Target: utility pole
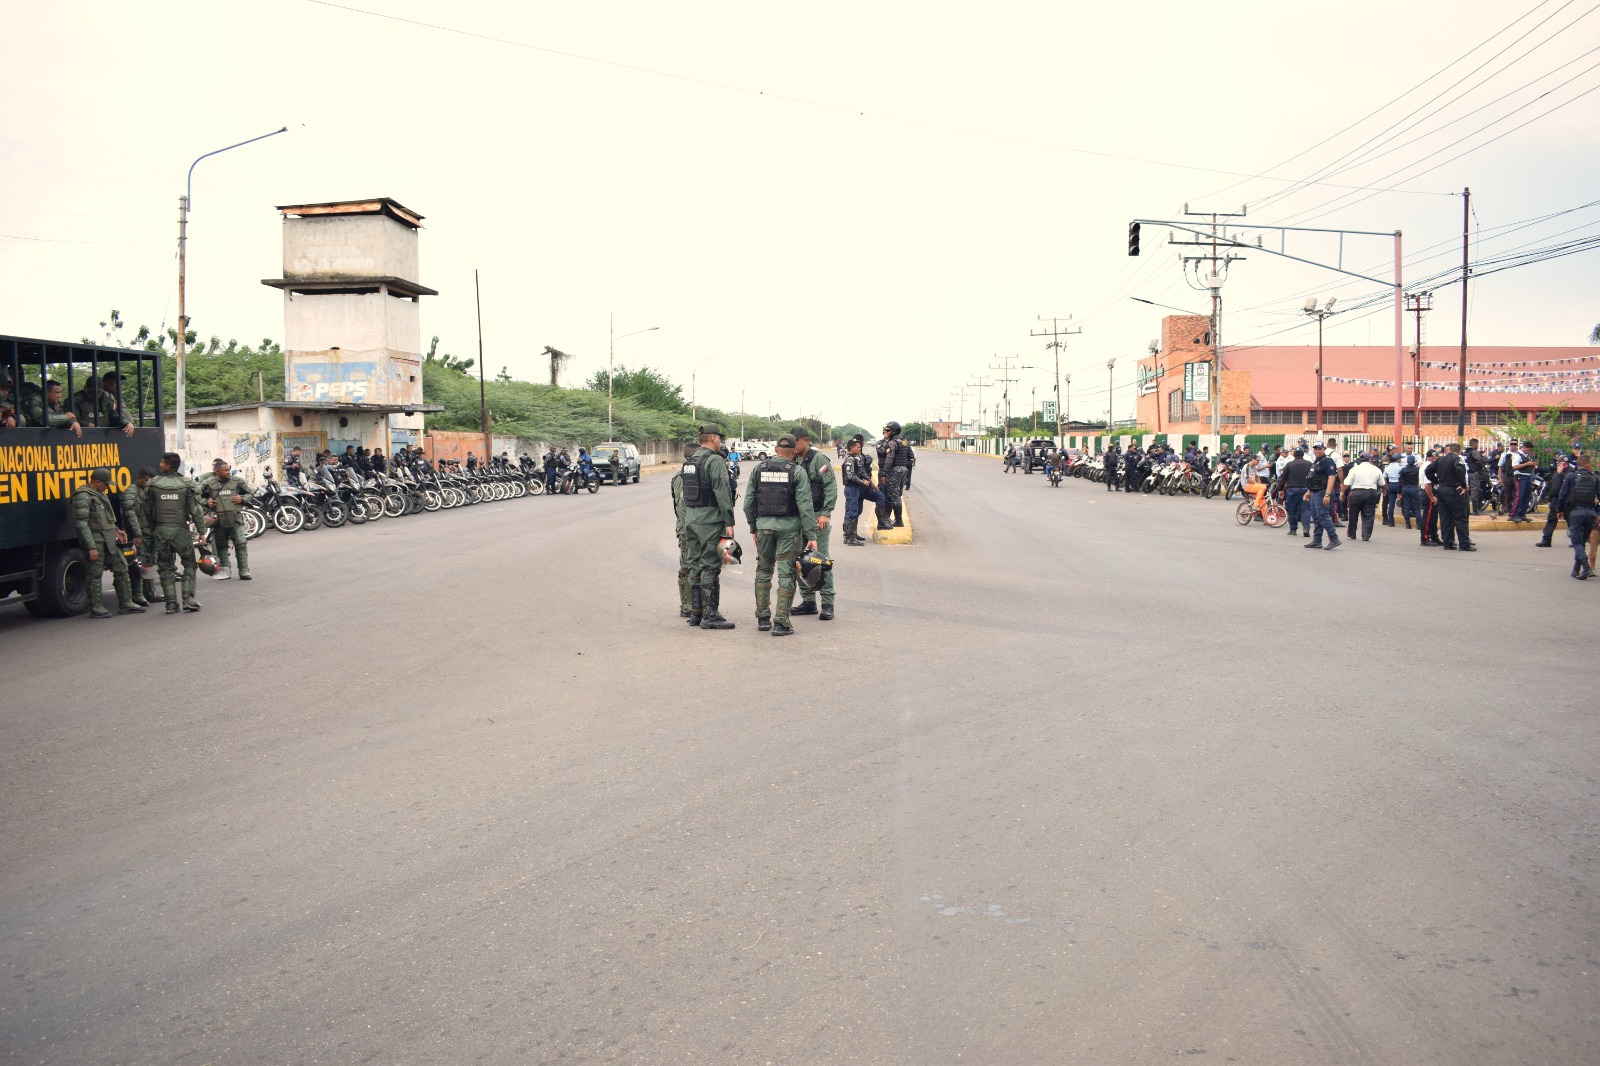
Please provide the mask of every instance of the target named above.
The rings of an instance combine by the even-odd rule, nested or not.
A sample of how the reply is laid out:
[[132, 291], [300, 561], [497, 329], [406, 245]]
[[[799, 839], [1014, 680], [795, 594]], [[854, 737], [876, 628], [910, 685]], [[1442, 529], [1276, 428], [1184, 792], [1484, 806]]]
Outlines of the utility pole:
[[[991, 365], [990, 369], [998, 369], [1003, 371], [1006, 376], [998, 380], [1003, 386], [1003, 413], [1001, 417], [1002, 429], [1002, 451], [1009, 436], [1009, 422], [1011, 414], [1011, 406], [1009, 400], [1009, 385], [1019, 380], [1010, 376], [1012, 359], [1020, 359], [1019, 355], [1000, 357], [996, 354], [996, 358], [1002, 358], [1003, 365], [999, 367]], [[1032, 365], [1023, 365], [1015, 369], [1033, 369]]]
[[1469, 233], [1470, 206], [1471, 196], [1469, 186], [1463, 188], [1462, 279], [1461, 318], [1461, 335], [1459, 359], [1458, 398], [1458, 435], [1464, 446], [1466, 435], [1466, 399], [1468, 356], [1467, 326], [1468, 322]]
[[1337, 297], [1329, 297], [1324, 306], [1319, 310], [1315, 298], [1308, 299], [1304, 309], [1306, 314], [1316, 318], [1318, 325], [1318, 357], [1316, 367], [1316, 394], [1317, 398], [1316, 427], [1318, 438], [1322, 436], [1324, 429], [1323, 387], [1324, 381], [1324, 367], [1323, 324], [1326, 317], [1332, 313], [1332, 308], [1337, 301]]
[[1107, 437], [1111, 435], [1112, 424], [1114, 387], [1114, 373], [1115, 357], [1107, 360], [1108, 376], [1108, 406], [1106, 424]]
[[481, 318], [481, 299], [478, 271], [475, 267], [474, 276], [475, 304], [477, 317], [480, 378], [480, 405], [481, 427], [484, 443], [486, 462], [492, 455], [492, 437], [486, 403], [486, 389], [484, 381], [484, 357]]
[[1033, 410], [1032, 431], [1033, 436], [1037, 437], [1038, 421], [1037, 386], [1030, 386], [1030, 404]]
[[178, 317], [175, 344], [175, 405], [176, 448], [181, 452], [186, 446], [186, 350], [189, 319], [186, 313], [187, 235], [188, 217], [192, 209], [192, 177], [196, 166], [206, 158], [286, 132], [288, 128], [283, 127], [278, 130], [207, 153], [197, 158], [191, 163], [186, 176], [186, 193], [179, 199], [178, 268]]
[[[1050, 317], [1051, 327], [1049, 331], [1030, 331], [1030, 337], [1047, 336], [1051, 338], [1045, 346], [1054, 350], [1055, 364], [1055, 397], [1057, 402], [1056, 421], [1056, 441], [1058, 450], [1064, 447], [1064, 424], [1066, 420], [1062, 402], [1060, 359], [1060, 352], [1065, 346], [1065, 337], [1082, 333], [1082, 327], [1062, 330], [1059, 325], [1061, 321], [1070, 321], [1073, 316], [1069, 315], [1063, 320], [1054, 316]], [[1069, 386], [1067, 398], [1070, 402], [1070, 374], [1066, 380]], [[1042, 322], [1045, 316], [1039, 315], [1037, 319]]]
[[978, 393], [979, 435], [982, 436], [985, 430], [984, 421], [984, 416], [985, 410], [982, 400], [982, 390], [986, 387], [991, 387], [995, 383], [988, 381], [980, 380], [976, 382], [968, 383], [968, 387], [976, 388]]
[[1415, 432], [1420, 447], [1423, 433], [1420, 406], [1422, 375], [1421, 361], [1422, 347], [1422, 319], [1424, 314], [1432, 309], [1432, 293], [1427, 291], [1405, 295], [1406, 309], [1416, 315], [1416, 337], [1413, 349], [1413, 381], [1414, 385], [1413, 408], [1413, 417]]
[[[1210, 336], [1213, 353], [1211, 380], [1212, 431], [1220, 437], [1220, 417], [1222, 402], [1221, 318], [1222, 306], [1220, 291], [1232, 262], [1242, 260], [1243, 256], [1219, 254], [1218, 219], [1244, 217], [1246, 212], [1242, 207], [1239, 213], [1190, 212], [1185, 204], [1183, 215], [1193, 217], [1210, 216], [1210, 242], [1204, 240], [1173, 243], [1205, 246], [1209, 243], [1210, 255], [1182, 256], [1185, 267], [1185, 280], [1189, 279], [1188, 264], [1196, 264], [1195, 275], [1198, 285], [1191, 281], [1191, 287], [1208, 289], [1211, 295]], [[1209, 263], [1209, 268], [1203, 275], [1198, 267], [1199, 263]]]

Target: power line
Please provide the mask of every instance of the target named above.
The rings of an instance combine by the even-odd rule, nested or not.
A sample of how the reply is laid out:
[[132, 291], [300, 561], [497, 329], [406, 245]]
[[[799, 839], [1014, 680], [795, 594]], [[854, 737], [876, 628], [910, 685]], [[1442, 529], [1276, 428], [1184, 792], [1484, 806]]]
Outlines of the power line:
[[[1395, 126], [1416, 114], [1417, 112], [1435, 102], [1448, 93], [1489, 64], [1496, 60], [1558, 15], [1577, 0], [1567, 0], [1559, 8], [1551, 12], [1537, 23], [1522, 34], [1471, 70], [1442, 90], [1407, 114], [1396, 120], [1379, 132], [1334, 160], [1330, 163], [1317, 168], [1309, 177], [1304, 180], [1304, 184], [1313, 184], [1316, 181], [1332, 175], [1328, 168], [1336, 166], [1340, 163], [1349, 158], [1352, 154], [1360, 151], [1370, 145], [1375, 138], [1389, 132], [1395, 128]], [[1299, 190], [1304, 185], [1298, 183], [1286, 189], [1277, 190], [1251, 205], [1258, 209]], [[1524, 15], [1520, 16], [1504, 29], [1490, 38], [1491, 42], [1496, 37], [1505, 32], [1532, 13], [1538, 10], [1538, 5], [1536, 7]], [[1557, 31], [1523, 55], [1529, 54], [1558, 35], [1562, 31]], [[1590, 9], [1563, 29], [1568, 28], [1572, 25], [1591, 14], [1596, 10], [1600, 8], [1600, 4], [1596, 8]], [[1501, 69], [1490, 75], [1490, 78], [1496, 76], [1512, 64], [1507, 63], [1506, 67], [1499, 68]], [[1452, 63], [1438, 73], [1441, 74], [1455, 63]], [[1396, 102], [1411, 91], [1416, 91], [1414, 89], [1403, 95], [1390, 103]], [[1429, 78], [1415, 88], [1422, 88], [1420, 86], [1433, 78]], [[1465, 55], [1471, 55], [1470, 51]], [[1379, 111], [1384, 110], [1380, 107]], [[1512, 60], [1513, 63], [1518, 60]], [[1434, 77], [1438, 77], [1437, 73]], [[1471, 51], [1476, 51], [1476, 48]]]
[[[1234, 177], [1259, 177], [1230, 170], [1108, 152], [942, 123], [795, 96], [578, 53], [499, 36], [337, 3], [332, 0], [306, 0], [311, 4], [360, 15], [564, 58], [735, 93], [926, 129], [1100, 158]], [[1451, 193], [1425, 190], [1399, 190], [1408, 194], [1438, 196], [1455, 195]], [[1353, 191], [1362, 191], [1368, 187], [1327, 182], [1312, 182]], [[1270, 178], [1266, 180], [1289, 181], [1294, 179]]]

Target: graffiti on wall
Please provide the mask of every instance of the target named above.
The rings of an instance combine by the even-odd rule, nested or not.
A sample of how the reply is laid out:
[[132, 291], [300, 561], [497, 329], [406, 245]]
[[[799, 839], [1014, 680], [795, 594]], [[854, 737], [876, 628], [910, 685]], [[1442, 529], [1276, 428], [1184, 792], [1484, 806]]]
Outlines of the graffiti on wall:
[[272, 470], [273, 458], [273, 440], [270, 434], [256, 433], [236, 433], [230, 435], [225, 452], [233, 471], [243, 477], [253, 486], [261, 484], [264, 472]]

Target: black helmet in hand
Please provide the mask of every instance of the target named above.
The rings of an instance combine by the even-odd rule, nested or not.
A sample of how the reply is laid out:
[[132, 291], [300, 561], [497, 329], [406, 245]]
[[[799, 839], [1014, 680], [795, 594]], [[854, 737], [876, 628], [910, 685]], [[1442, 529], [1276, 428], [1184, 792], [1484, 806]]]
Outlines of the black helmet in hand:
[[832, 567], [834, 562], [815, 548], [801, 554], [796, 560], [797, 580], [802, 590], [814, 593], [822, 588], [827, 573]]

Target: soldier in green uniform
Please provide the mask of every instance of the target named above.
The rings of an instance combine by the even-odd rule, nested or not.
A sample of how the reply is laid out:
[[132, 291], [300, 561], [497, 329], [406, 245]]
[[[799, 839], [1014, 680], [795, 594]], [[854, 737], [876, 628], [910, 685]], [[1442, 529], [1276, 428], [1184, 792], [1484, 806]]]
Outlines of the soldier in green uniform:
[[90, 472], [88, 484], [77, 489], [72, 498], [74, 518], [78, 535], [89, 561], [88, 592], [91, 618], [108, 618], [113, 616], [103, 605], [103, 574], [109, 568], [112, 573], [121, 614], [143, 613], [145, 609], [132, 600], [128, 572], [119, 541], [122, 535], [117, 526], [115, 514], [107, 494], [112, 475], [108, 468], [98, 467]]
[[681, 467], [686, 553], [691, 574], [689, 625], [704, 629], [725, 630], [736, 628], [720, 612], [721, 539], [735, 534], [733, 503], [726, 462], [718, 452], [721, 442], [721, 428], [708, 423], [699, 428], [699, 445]]
[[43, 391], [31, 382], [25, 382], [21, 391], [21, 402], [25, 425], [38, 428], [69, 429], [75, 436], [82, 437], [82, 431], [76, 415], [73, 411], [65, 409], [62, 400], [62, 386], [58, 381], [48, 380]]
[[80, 424], [106, 428], [121, 429], [125, 435], [132, 436], [135, 426], [125, 406], [121, 403], [118, 393], [120, 380], [114, 370], [103, 374], [99, 384], [91, 377], [74, 397], [75, 413]]
[[218, 568], [216, 579], [225, 580], [231, 576], [228, 566], [230, 543], [236, 554], [240, 581], [252, 580], [248, 562], [247, 539], [239, 518], [242, 507], [253, 491], [245, 479], [233, 473], [226, 462], [219, 461], [213, 472], [202, 484], [202, 488], [209, 497], [208, 506], [215, 510], [216, 521], [212, 529], [212, 542]]
[[155, 579], [150, 576], [150, 568], [155, 566], [152, 534], [144, 524], [145, 502], [149, 484], [157, 472], [149, 467], [142, 467], [137, 473], [134, 483], [122, 495], [122, 509], [124, 518], [131, 528], [136, 522], [143, 537], [136, 559], [138, 569], [130, 573], [135, 601], [146, 606], [161, 599], [160, 592]]
[[153, 593], [148, 581], [144, 580], [140, 566], [141, 560], [147, 560], [146, 541], [141, 525], [143, 508], [144, 486], [154, 472], [147, 467], [139, 470], [139, 476], [120, 494], [119, 507], [123, 527], [129, 542], [135, 547], [135, 554], [130, 575], [131, 596], [134, 603], [141, 607], [148, 607]]
[[143, 528], [151, 531], [150, 546], [157, 562], [167, 614], [176, 614], [180, 609], [176, 586], [174, 556], [183, 562], [182, 611], [198, 611], [202, 608], [195, 599], [196, 567], [195, 536], [204, 530], [209, 520], [200, 506], [198, 485], [181, 475], [182, 459], [177, 453], [167, 452], [160, 459], [160, 473], [148, 483], [145, 495]]
[[[683, 473], [681, 469], [671, 478], [671, 492], [675, 515], [675, 523], [679, 554], [678, 586], [680, 595], [680, 616], [687, 618], [691, 616], [691, 570], [688, 557], [685, 521], [686, 509], [683, 500]], [[683, 452], [684, 461], [689, 462], [697, 448], [696, 444], [685, 444]]]
[[[812, 447], [808, 428], [801, 426], [789, 431], [796, 442], [793, 461], [805, 471], [809, 482], [813, 510], [816, 516], [817, 531], [815, 537], [816, 545], [824, 555], [829, 555], [829, 540], [832, 514], [837, 503], [838, 491], [831, 464], [826, 455]], [[826, 572], [821, 594], [820, 620], [831, 620], [834, 616], [834, 588], [832, 572], [830, 567]], [[793, 608], [791, 615], [818, 614], [817, 592], [802, 589], [802, 602]]]
[[[780, 637], [793, 634], [790, 619], [796, 584], [795, 561], [802, 549], [816, 547], [817, 525], [809, 479], [804, 469], [793, 460], [796, 444], [794, 437], [786, 433], [775, 442], [776, 456], [754, 465], [747, 483], [744, 512], [756, 543], [758, 564], [755, 576], [755, 594], [758, 629]], [[777, 604], [770, 603], [774, 570], [779, 578]]]

